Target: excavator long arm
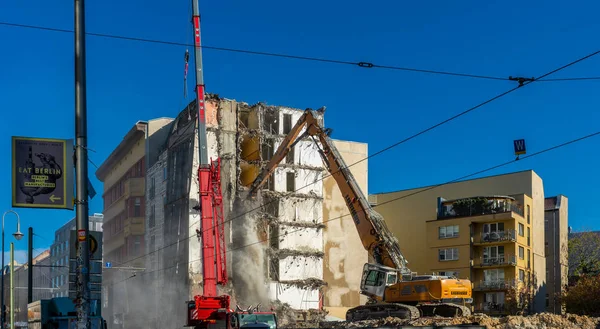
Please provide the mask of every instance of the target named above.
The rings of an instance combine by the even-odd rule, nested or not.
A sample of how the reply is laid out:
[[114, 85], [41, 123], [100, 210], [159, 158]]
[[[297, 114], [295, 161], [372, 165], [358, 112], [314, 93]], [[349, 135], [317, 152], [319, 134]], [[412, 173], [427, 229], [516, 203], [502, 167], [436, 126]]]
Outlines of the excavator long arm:
[[[319, 124], [315, 111], [307, 109], [290, 132], [284, 139], [272, 158], [267, 165], [256, 178], [251, 188], [251, 196], [264, 184], [280, 162], [285, 158], [292, 147], [305, 136], [310, 136], [320, 148], [319, 152], [329, 172], [335, 179], [353, 219], [364, 247], [375, 262], [381, 265], [397, 269], [404, 275], [410, 275], [410, 271], [407, 266], [407, 262], [400, 251], [399, 242], [388, 228], [382, 216], [373, 209], [357, 183], [354, 177], [329, 136], [330, 130], [322, 128]], [[303, 128], [307, 129], [301, 134]]]

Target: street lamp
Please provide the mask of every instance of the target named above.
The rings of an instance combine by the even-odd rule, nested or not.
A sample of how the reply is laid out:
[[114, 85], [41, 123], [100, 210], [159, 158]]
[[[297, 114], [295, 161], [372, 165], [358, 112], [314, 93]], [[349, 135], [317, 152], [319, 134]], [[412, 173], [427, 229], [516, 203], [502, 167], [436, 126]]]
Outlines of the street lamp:
[[20, 232], [20, 219], [18, 213], [13, 210], [8, 210], [3, 214], [2, 219], [2, 264], [1, 269], [2, 267], [1, 289], [2, 293], [1, 294], [1, 300], [0, 304], [1, 310], [0, 309], [1, 314], [0, 319], [1, 317], [1, 329], [5, 329], [5, 309], [6, 311], [5, 302], [5, 291], [4, 287], [5, 267], [5, 261], [4, 257], [5, 251], [5, 216], [9, 213], [13, 213], [17, 218], [17, 231], [13, 235], [16, 240], [20, 240], [24, 235], [24, 234]]

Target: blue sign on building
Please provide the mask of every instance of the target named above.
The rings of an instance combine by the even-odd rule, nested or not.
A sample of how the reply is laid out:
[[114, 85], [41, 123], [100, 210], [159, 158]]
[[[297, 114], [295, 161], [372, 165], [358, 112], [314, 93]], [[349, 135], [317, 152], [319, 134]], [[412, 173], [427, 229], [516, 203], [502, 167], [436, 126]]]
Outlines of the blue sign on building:
[[526, 154], [526, 148], [525, 141], [524, 139], [520, 139], [518, 140], [514, 140], [514, 147], [515, 155], [519, 155]]
[[112, 267], [112, 263], [110, 262], [106, 262], [105, 267], [107, 268], [111, 268]]

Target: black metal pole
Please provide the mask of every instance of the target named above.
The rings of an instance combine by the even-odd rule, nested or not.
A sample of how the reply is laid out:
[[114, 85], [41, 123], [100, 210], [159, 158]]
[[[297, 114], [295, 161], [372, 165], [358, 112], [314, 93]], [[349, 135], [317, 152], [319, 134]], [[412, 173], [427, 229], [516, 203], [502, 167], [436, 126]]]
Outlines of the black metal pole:
[[28, 276], [27, 281], [28, 279], [28, 286], [27, 284], [28, 289], [27, 296], [28, 303], [32, 303], [33, 301], [33, 293], [32, 295], [33, 289], [33, 255], [32, 257], [33, 249], [33, 228], [29, 226], [28, 231], [28, 235], [29, 233], [28, 240]]
[[89, 283], [90, 277], [89, 271], [90, 267], [90, 260], [88, 240], [89, 236], [89, 224], [88, 191], [87, 180], [88, 174], [87, 133], [87, 114], [86, 81], [85, 14], [84, 0], [75, 0], [74, 12], [75, 50], [75, 127], [76, 147], [75, 151], [76, 157], [76, 217], [77, 239], [76, 290], [77, 329], [90, 329], [89, 315], [90, 291]]
[[1, 288], [2, 292], [1, 297], [1, 312], [0, 310], [1, 316], [0, 314], [1, 320], [1, 329], [5, 329], [5, 321], [6, 317], [5, 316], [6, 312], [5, 301], [5, 291], [4, 286], [5, 268], [4, 270], [5, 262], [5, 244], [4, 223], [4, 218], [3, 216], [2, 223], [2, 271]]

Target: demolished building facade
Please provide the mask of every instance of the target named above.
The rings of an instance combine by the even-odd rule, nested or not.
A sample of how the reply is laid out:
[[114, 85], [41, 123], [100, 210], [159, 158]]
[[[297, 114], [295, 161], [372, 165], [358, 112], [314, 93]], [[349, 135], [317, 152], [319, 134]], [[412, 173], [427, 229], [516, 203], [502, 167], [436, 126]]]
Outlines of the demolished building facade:
[[[304, 112], [301, 110], [262, 104], [250, 105], [210, 95], [206, 101], [206, 115], [209, 159], [221, 159], [221, 169], [226, 241], [228, 247], [227, 260], [230, 282], [221, 292], [232, 295], [234, 302], [243, 307], [276, 300], [298, 310], [322, 309], [325, 294], [324, 268], [336, 268], [341, 265], [329, 266], [324, 265], [325, 247], [323, 214], [324, 210], [323, 178], [326, 171], [319, 154], [318, 146], [310, 139], [300, 141], [276, 170], [257, 197], [251, 200], [247, 198], [248, 188], [260, 170], [271, 158], [283, 139]], [[187, 314], [182, 300], [202, 293], [202, 269], [199, 213], [195, 208], [198, 204], [198, 139], [196, 125], [196, 105], [192, 101], [169, 125], [163, 140], [154, 142], [157, 152], [149, 152], [147, 178], [146, 213], [149, 217], [146, 223], [146, 287], [155, 290], [153, 307], [162, 311], [149, 321], [152, 326], [161, 327], [184, 321]], [[347, 251], [366, 261], [366, 253], [357, 239], [355, 248]], [[341, 287], [344, 291], [359, 294], [357, 287]], [[359, 177], [364, 177], [366, 187], [366, 172]]]

